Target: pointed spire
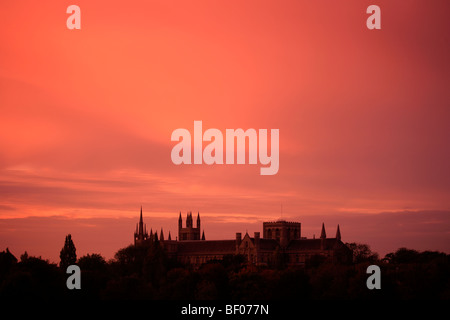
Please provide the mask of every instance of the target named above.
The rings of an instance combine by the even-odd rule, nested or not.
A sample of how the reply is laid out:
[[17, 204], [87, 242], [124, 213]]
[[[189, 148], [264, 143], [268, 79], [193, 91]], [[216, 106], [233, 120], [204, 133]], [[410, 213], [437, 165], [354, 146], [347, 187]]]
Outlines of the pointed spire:
[[168, 240], [171, 241], [171, 235], [169, 230]]
[[139, 232], [138, 230], [139, 235], [143, 235], [144, 234], [143, 221], [142, 208], [142, 204], [141, 207], [140, 213], [139, 228]]
[[322, 229], [320, 238], [323, 239], [327, 238], [326, 237], [326, 233], [325, 230], [324, 223], [322, 225]]
[[339, 224], [338, 223], [336, 235], [336, 239], [340, 241], [341, 240], [341, 236]]
[[199, 213], [198, 211], [197, 220], [197, 226], [195, 227], [200, 228], [200, 218]]
[[204, 229], [203, 231], [201, 240], [205, 240], [205, 238]]
[[320, 246], [321, 250], [325, 250], [327, 246], [326, 245], [326, 234], [325, 230], [324, 223], [322, 225], [322, 229], [320, 237]]
[[160, 236], [160, 240], [163, 241], [164, 241], [164, 239], [163, 228], [161, 228]]
[[186, 226], [187, 228], [191, 228], [193, 227], [192, 212], [188, 212], [186, 220]]

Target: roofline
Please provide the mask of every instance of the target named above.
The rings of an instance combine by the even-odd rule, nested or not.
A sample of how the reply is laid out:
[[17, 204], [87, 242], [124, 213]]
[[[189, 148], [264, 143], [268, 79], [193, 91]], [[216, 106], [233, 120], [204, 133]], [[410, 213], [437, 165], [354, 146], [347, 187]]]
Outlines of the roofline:
[[278, 220], [276, 221], [271, 221], [263, 222], [263, 226], [265, 224], [280, 223], [295, 224], [301, 224], [301, 222], [290, 221], [282, 220]]

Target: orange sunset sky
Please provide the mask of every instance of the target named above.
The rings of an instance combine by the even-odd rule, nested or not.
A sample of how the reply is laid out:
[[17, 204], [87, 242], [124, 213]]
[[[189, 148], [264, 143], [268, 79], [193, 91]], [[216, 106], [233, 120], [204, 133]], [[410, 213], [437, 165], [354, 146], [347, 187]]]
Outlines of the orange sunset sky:
[[[318, 236], [323, 221], [331, 238], [339, 222], [343, 241], [366, 243], [382, 255], [402, 247], [450, 252], [450, 7], [450, 1], [330, 1], [221, 1], [0, 1], [0, 250], [8, 249], [18, 257], [24, 252], [58, 262], [65, 235], [71, 232], [79, 257], [87, 253], [100, 253], [108, 259], [119, 249], [131, 244], [142, 204], [146, 226], [176, 237], [178, 213], [199, 212], [207, 239], [233, 239], [236, 232], [262, 231], [262, 222], [280, 219], [302, 222], [302, 236]], [[179, 127], [193, 131], [193, 120], [203, 120], [203, 129], [280, 129], [280, 163], [277, 175], [260, 176], [260, 165], [174, 165], [171, 160], [171, 132]], [[81, 30], [66, 29], [67, 7], [76, 3], [81, 9]], [[368, 30], [366, 8], [373, 3], [381, 7], [381, 30]]]

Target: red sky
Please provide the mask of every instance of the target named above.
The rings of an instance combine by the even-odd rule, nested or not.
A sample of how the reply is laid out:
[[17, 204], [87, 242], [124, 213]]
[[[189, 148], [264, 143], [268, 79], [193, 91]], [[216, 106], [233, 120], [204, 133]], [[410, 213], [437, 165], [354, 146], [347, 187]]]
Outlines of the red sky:
[[[66, 7], [71, 4], [59, 1], [4, 1], [0, 3], [0, 251], [7, 247], [18, 256], [24, 251], [56, 261], [66, 233], [72, 233], [79, 253], [101, 252], [110, 259], [116, 250], [131, 243], [141, 204], [147, 226], [176, 233], [178, 212], [200, 211], [207, 239], [233, 238], [235, 232], [260, 231], [263, 221], [278, 219], [283, 204], [283, 219], [301, 221], [304, 236], [311, 237], [319, 232], [323, 220], [332, 237], [339, 222], [344, 241], [366, 242], [383, 254], [402, 246], [450, 252], [450, 47], [449, 1], [330, 1], [312, 1], [129, 1], [118, 3], [95, 1], [75, 1], [81, 8], [81, 30], [66, 29]], [[203, 128], [280, 129], [280, 171], [274, 176], [259, 176], [260, 165], [174, 165], [170, 159], [172, 131], [180, 127], [193, 131], [193, 120], [203, 120]], [[381, 7], [382, 30], [367, 30], [365, 9], [372, 3]]]

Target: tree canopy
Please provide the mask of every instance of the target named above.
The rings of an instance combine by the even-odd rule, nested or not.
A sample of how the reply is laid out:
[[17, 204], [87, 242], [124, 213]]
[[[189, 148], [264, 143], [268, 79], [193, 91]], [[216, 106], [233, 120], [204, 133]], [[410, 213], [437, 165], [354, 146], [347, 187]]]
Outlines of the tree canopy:
[[63, 247], [60, 252], [60, 267], [64, 270], [66, 270], [69, 265], [75, 264], [77, 260], [76, 249], [71, 237], [71, 234], [68, 234], [65, 238], [65, 242]]

